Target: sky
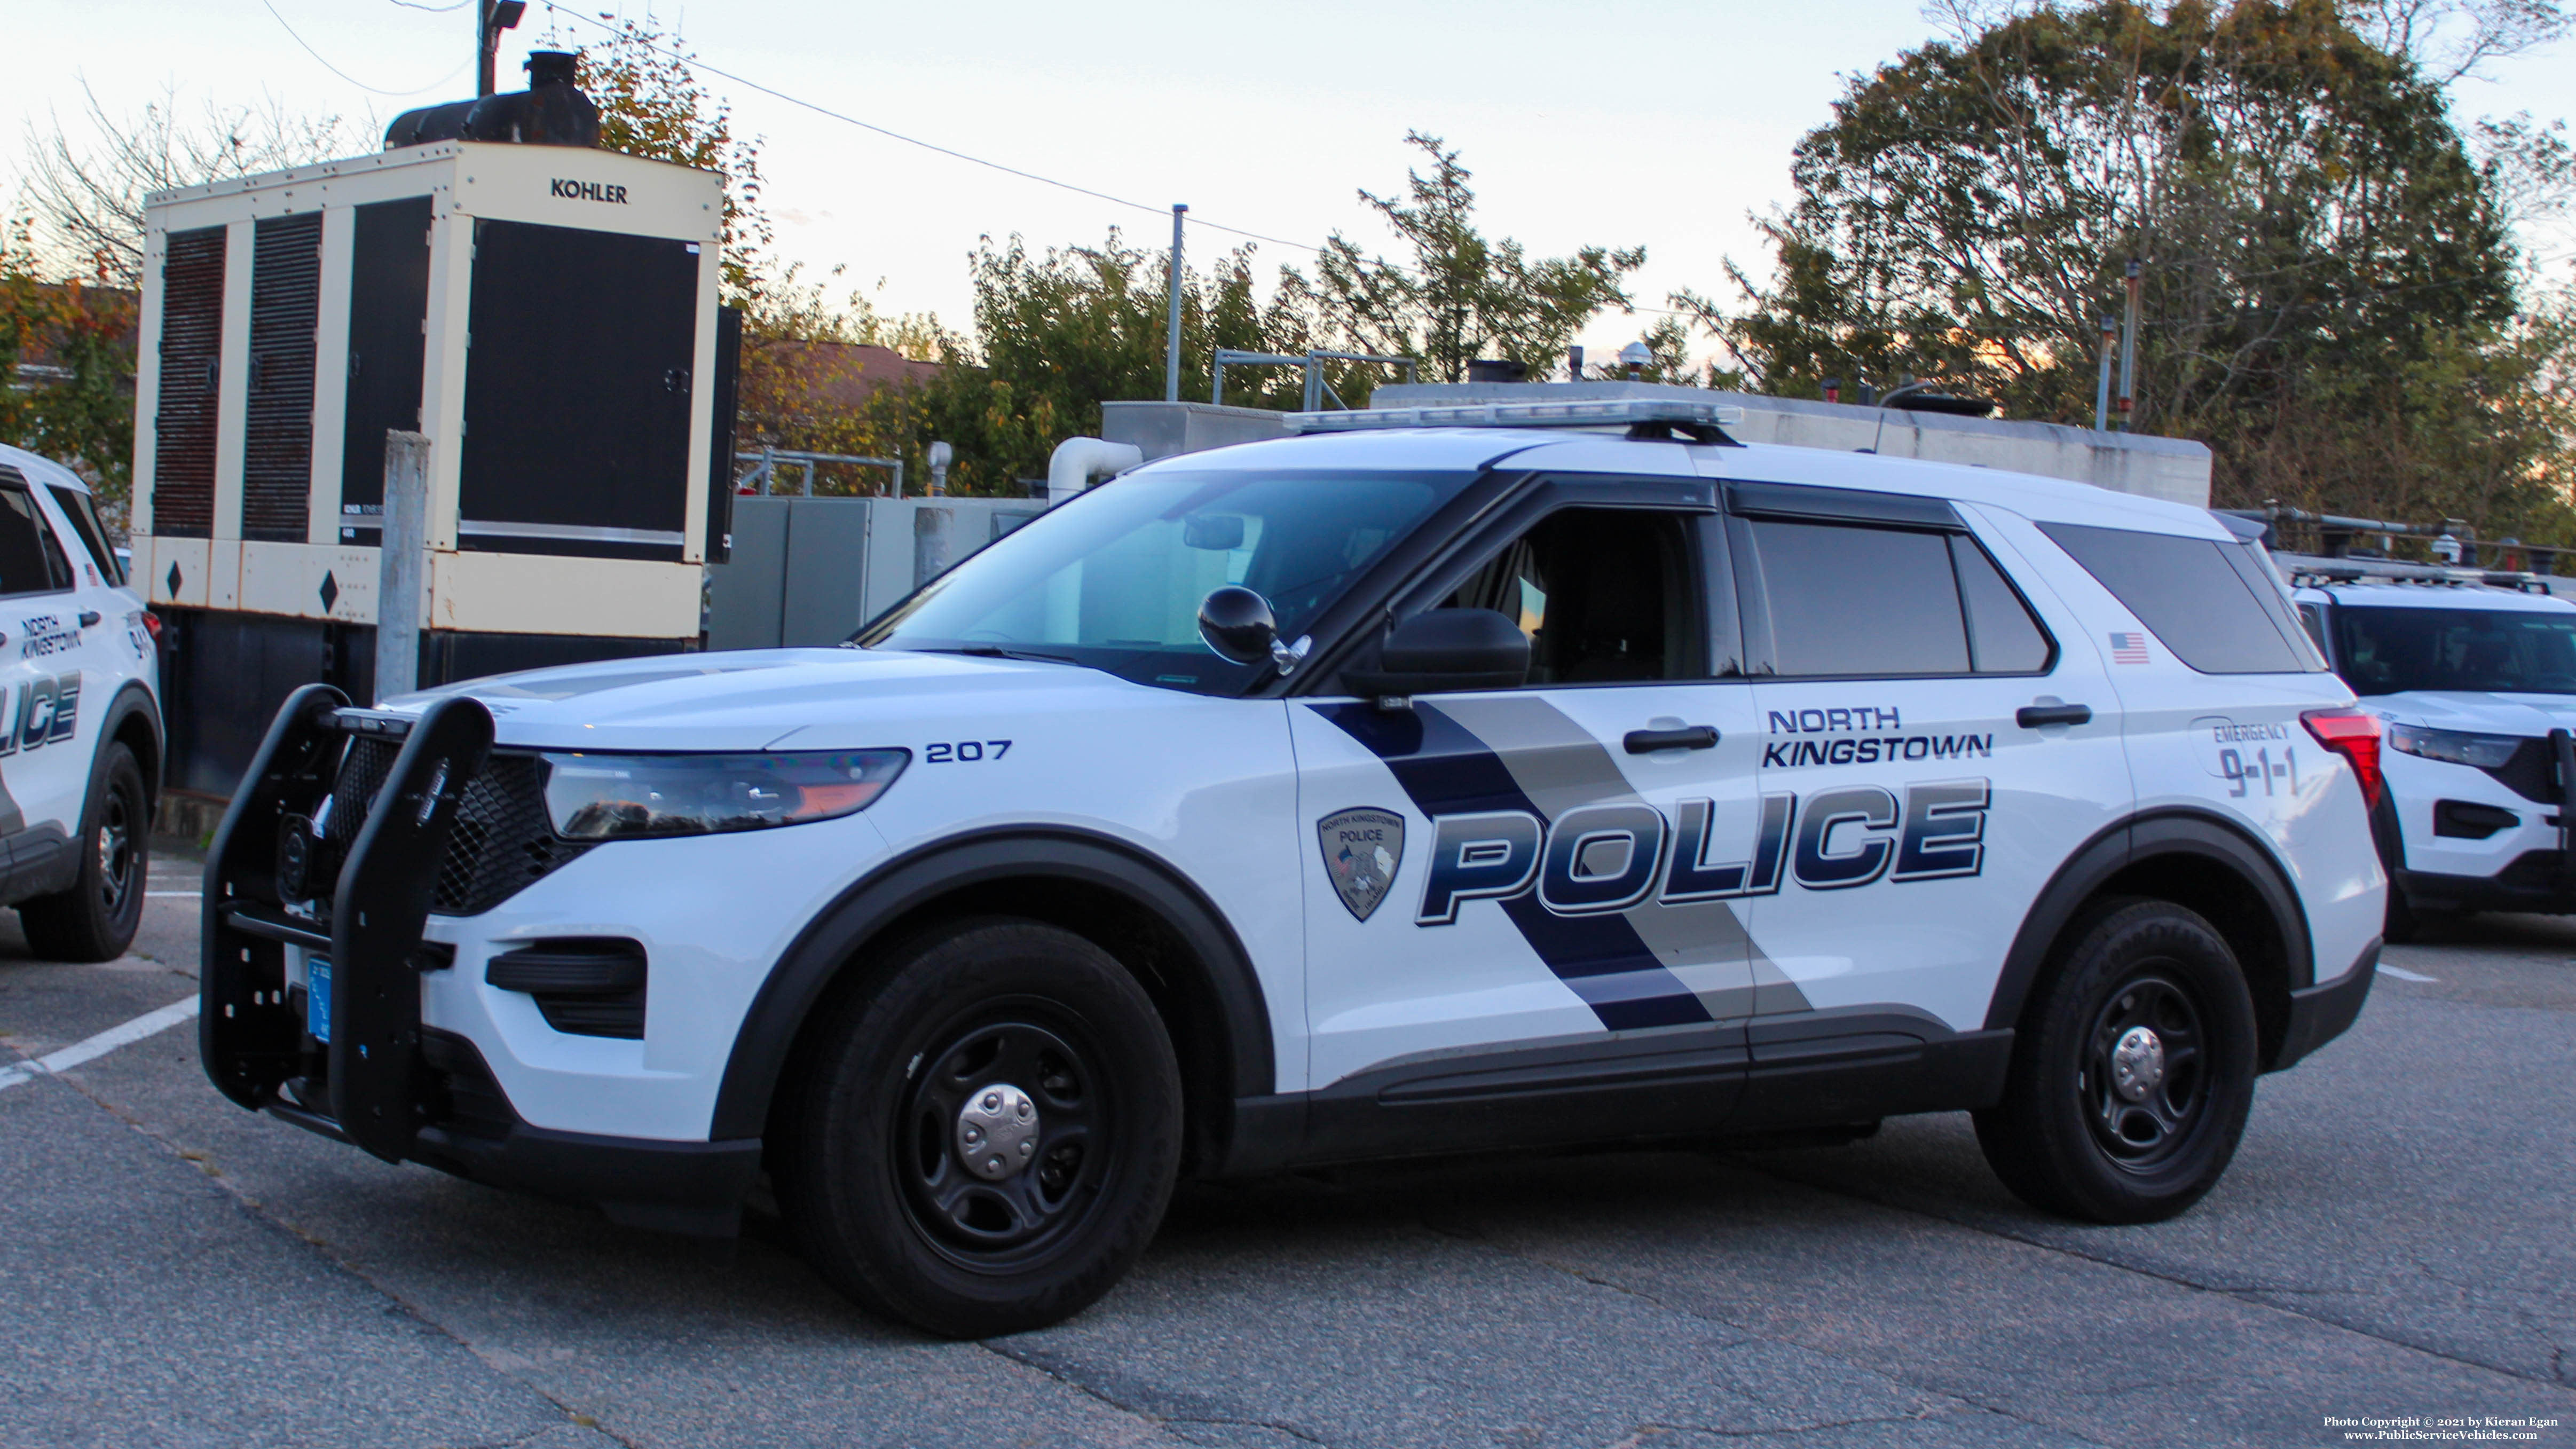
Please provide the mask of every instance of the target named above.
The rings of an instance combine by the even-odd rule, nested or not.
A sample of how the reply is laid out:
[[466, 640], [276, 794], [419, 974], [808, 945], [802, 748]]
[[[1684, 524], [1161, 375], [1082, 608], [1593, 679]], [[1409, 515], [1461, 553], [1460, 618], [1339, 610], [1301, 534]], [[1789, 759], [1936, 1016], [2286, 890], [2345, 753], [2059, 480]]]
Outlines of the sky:
[[[934, 144], [1142, 205], [1141, 211], [924, 150], [713, 76], [703, 77], [761, 151], [782, 254], [870, 293], [884, 312], [932, 311], [960, 330], [972, 316], [967, 258], [980, 236], [1024, 235], [1033, 248], [1097, 242], [1112, 225], [1156, 249], [1168, 244], [1170, 204], [1188, 203], [1193, 218], [1312, 247], [1336, 229], [1370, 246], [1386, 238], [1355, 192], [1401, 193], [1414, 129], [1444, 137], [1473, 171], [1483, 229], [1550, 256], [1591, 244], [1648, 248], [1632, 293], [1648, 306], [1683, 286], [1731, 300], [1727, 258], [1761, 275], [1767, 255], [1748, 217], [1786, 203], [1794, 142], [1825, 119], [1847, 80], [1934, 36], [1918, 1], [1350, 0], [938, 4], [848, 0], [657, 0], [650, 9], [707, 63], [789, 96]], [[31, 137], [81, 123], [85, 86], [116, 116], [175, 93], [182, 108], [266, 102], [382, 124], [404, 108], [472, 95], [473, 0], [12, 0], [6, 27], [15, 64], [0, 107], [17, 111], [18, 135], [0, 138], [0, 195]], [[2554, 121], [2576, 111], [2576, 42], [2563, 41], [2462, 83], [2454, 104], [2462, 119], [2523, 111]], [[640, 0], [597, 0], [555, 16], [537, 0], [501, 52], [502, 89], [516, 89], [527, 49], [597, 41], [602, 30], [572, 17], [647, 13]], [[1649, 316], [1599, 319], [1582, 340], [1597, 359], [1636, 337]], [[1201, 260], [1247, 239], [1193, 225], [1187, 255]], [[1261, 242], [1257, 272], [1312, 259], [1298, 247]]]

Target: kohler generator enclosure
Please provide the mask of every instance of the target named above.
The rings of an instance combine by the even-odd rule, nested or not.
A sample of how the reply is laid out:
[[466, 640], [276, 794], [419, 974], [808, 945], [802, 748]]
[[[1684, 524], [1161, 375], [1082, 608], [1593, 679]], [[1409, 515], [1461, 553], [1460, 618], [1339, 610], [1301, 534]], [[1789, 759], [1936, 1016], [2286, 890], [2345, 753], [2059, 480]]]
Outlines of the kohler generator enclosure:
[[717, 174], [583, 147], [441, 140], [280, 173], [154, 195], [147, 206], [132, 531], [134, 581], [165, 619], [165, 711], [173, 726], [170, 785], [184, 792], [229, 797], [279, 705], [299, 686], [327, 682], [362, 704], [371, 700], [388, 429], [429, 438], [420, 684], [551, 664], [694, 649], [700, 636], [703, 563], [722, 552], [729, 507], [734, 335], [717, 303], [723, 184]]

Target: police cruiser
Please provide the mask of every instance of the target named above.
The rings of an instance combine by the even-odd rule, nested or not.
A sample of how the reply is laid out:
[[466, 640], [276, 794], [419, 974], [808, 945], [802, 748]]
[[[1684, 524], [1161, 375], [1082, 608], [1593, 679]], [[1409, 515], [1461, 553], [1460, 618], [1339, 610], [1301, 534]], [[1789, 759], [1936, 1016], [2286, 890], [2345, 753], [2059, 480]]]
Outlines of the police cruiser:
[[28, 946], [40, 959], [102, 962], [124, 954], [136, 931], [143, 902], [149, 835], [164, 740], [157, 694], [157, 620], [129, 587], [85, 481], [67, 468], [26, 450], [0, 444], [0, 650], [0, 905], [16, 906]]
[[2474, 571], [2338, 561], [2295, 572], [2299, 612], [2343, 679], [2385, 723], [2387, 793], [2373, 821], [2391, 883], [2387, 934], [2407, 940], [2427, 915], [2482, 910], [2576, 913], [2576, 866], [2562, 822], [2576, 768], [2569, 730], [2576, 725], [2576, 606], [2549, 595], [2539, 579], [2500, 575], [2496, 585]]
[[762, 1173], [812, 1263], [859, 1302], [944, 1334], [985, 1335], [1056, 1321], [1106, 1292], [1151, 1239], [1175, 1182], [1369, 1158], [1788, 1131], [1855, 1136], [1890, 1114], [1966, 1110], [2002, 1179], [2045, 1210], [2108, 1223], [2166, 1218], [2211, 1190], [2244, 1132], [2258, 1074], [2290, 1066], [2356, 1018], [2378, 953], [2385, 880], [2368, 838], [2380, 731], [2314, 650], [2263, 559], [2204, 511], [1985, 469], [1732, 443], [1709, 404], [1650, 400], [1307, 415], [1302, 436], [1161, 460], [1069, 500], [929, 584], [842, 646], [621, 661], [493, 678], [360, 708], [317, 685], [282, 709], [222, 825], [205, 880], [204, 1065], [230, 1098], [384, 1157], [602, 1205], [618, 1222], [724, 1234]]

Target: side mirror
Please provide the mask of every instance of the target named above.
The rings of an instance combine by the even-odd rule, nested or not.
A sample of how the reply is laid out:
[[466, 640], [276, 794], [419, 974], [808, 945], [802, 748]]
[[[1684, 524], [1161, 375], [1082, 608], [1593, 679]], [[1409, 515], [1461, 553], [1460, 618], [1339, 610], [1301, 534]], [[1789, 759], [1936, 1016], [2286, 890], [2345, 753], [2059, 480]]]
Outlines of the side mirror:
[[1266, 600], [1258, 592], [1235, 584], [1213, 589], [1199, 608], [1198, 625], [1202, 638], [1217, 655], [1239, 665], [1271, 661], [1283, 678], [1293, 672], [1311, 646], [1311, 639], [1301, 638], [1292, 645], [1280, 641], [1274, 615]]
[[1470, 607], [1429, 610], [1399, 623], [1383, 641], [1376, 669], [1343, 670], [1344, 682], [1357, 693], [1387, 698], [1442, 691], [1513, 688], [1525, 682], [1530, 664], [1530, 640], [1512, 620], [1498, 611]]

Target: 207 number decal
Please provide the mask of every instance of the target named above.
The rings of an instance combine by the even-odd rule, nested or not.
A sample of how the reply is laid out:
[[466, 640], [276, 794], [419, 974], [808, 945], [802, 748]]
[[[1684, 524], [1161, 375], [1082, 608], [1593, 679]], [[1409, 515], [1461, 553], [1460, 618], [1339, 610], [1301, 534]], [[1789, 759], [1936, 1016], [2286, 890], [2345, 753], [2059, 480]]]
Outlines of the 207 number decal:
[[947, 742], [926, 744], [924, 751], [924, 763], [959, 763], [1001, 759], [1013, 742], [1007, 739], [1000, 740]]

